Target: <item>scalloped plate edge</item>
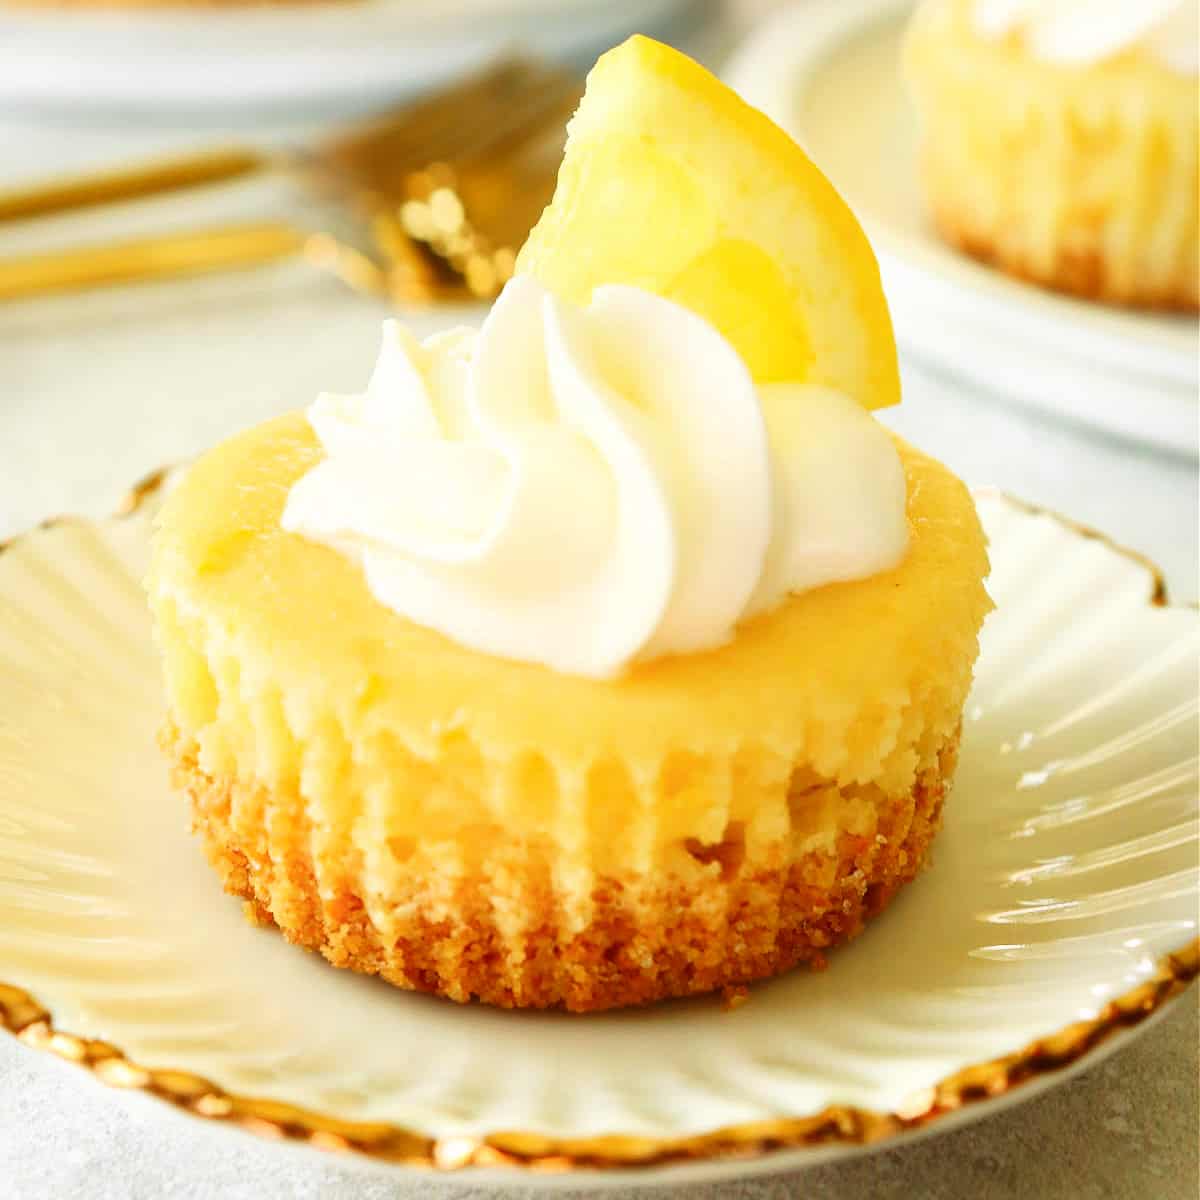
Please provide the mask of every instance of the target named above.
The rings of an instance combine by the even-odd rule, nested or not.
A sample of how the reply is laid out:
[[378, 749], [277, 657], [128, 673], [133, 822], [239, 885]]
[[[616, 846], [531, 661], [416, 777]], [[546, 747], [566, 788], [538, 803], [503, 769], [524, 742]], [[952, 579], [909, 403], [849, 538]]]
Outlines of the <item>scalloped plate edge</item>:
[[[1157, 1016], [1200, 975], [1200, 938], [1159, 960], [1153, 976], [1108, 1004], [1094, 1019], [1075, 1022], [1004, 1057], [963, 1068], [913, 1098], [902, 1112], [833, 1105], [817, 1113], [723, 1127], [699, 1135], [667, 1138], [620, 1135], [570, 1139], [504, 1130], [480, 1137], [430, 1137], [392, 1124], [355, 1122], [281, 1102], [236, 1094], [199, 1075], [171, 1069], [151, 1069], [134, 1062], [115, 1045], [57, 1029], [51, 1011], [28, 991], [0, 979], [0, 1027], [28, 1046], [84, 1067], [103, 1085], [150, 1094], [187, 1113], [270, 1137], [400, 1165], [453, 1173], [466, 1169], [517, 1168], [515, 1174], [564, 1175], [576, 1184], [622, 1172], [641, 1173], [654, 1168], [723, 1163], [738, 1168], [778, 1169], [803, 1163], [804, 1156], [784, 1153], [803, 1149], [872, 1146], [946, 1128], [986, 1101], [1000, 1101], [1071, 1068], [1080, 1069], [1116, 1046], [1115, 1038]], [[987, 493], [1028, 514], [1048, 516], [1078, 536], [1099, 541], [1147, 571], [1151, 578], [1149, 605], [1161, 607], [1168, 602], [1163, 574], [1150, 560], [1057, 513], [989, 489]], [[173, 472], [165, 467], [150, 474], [128, 491], [111, 520], [138, 514], [167, 488]], [[79, 517], [59, 517], [40, 523], [29, 534]], [[15, 544], [24, 534], [0, 543], [0, 553]]]

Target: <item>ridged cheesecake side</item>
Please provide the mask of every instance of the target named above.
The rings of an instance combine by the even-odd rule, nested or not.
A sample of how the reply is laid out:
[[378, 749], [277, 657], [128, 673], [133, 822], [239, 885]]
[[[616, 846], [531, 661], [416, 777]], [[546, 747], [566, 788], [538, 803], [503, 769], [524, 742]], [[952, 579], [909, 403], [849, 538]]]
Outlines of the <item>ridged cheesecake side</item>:
[[624, 871], [594, 880], [583, 924], [563, 920], [570, 902], [556, 879], [560, 864], [552, 844], [499, 831], [494, 845], [468, 840], [450, 852], [415, 841], [387, 848], [398, 868], [383, 880], [363, 870], [368, 858], [353, 835], [341, 842], [314, 820], [302, 795], [207, 776], [197, 767], [191, 743], [168, 735], [176, 785], [192, 797], [194, 826], [228, 893], [248, 901], [248, 915], [257, 922], [276, 925], [290, 941], [321, 953], [334, 965], [380, 976], [399, 987], [505, 1007], [554, 1007], [585, 1012], [719, 990], [769, 977], [803, 962], [823, 967], [826, 951], [856, 935], [924, 865], [952, 779], [959, 743], [955, 732], [906, 795], [887, 796], [867, 786], [846, 794], [820, 783], [791, 793], [788, 799], [799, 811], [789, 837], [750, 860], [736, 825], [716, 845], [686, 844], [694, 869], [646, 876]]

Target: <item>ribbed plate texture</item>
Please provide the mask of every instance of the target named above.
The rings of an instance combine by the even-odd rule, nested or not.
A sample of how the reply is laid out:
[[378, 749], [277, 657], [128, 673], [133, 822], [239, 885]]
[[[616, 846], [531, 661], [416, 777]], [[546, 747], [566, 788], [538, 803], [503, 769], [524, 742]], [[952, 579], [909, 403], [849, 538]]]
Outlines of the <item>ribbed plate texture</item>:
[[163, 708], [140, 579], [148, 556], [149, 512], [103, 523], [67, 522], [25, 537], [0, 557], [0, 980], [31, 991], [64, 1030], [109, 1040], [142, 1065], [193, 1070], [234, 1091], [289, 1101], [354, 1120], [386, 1120], [439, 1136], [517, 1128], [571, 1136], [606, 1133], [673, 1135], [846, 1104], [887, 1111], [966, 1065], [994, 1059], [1099, 1010], [1152, 974], [1156, 959], [1196, 937], [1198, 617], [1194, 611], [1153, 606], [1151, 571], [1058, 520], [986, 494], [978, 502], [991, 540], [993, 613], [966, 715], [961, 766], [932, 867], [822, 973], [799, 972], [753, 989], [748, 1003], [727, 1013], [714, 998], [599, 1016], [514, 1014], [413, 996], [336, 970], [244, 921], [238, 904], [224, 896], [189, 832], [186, 802], [170, 790], [155, 739]]

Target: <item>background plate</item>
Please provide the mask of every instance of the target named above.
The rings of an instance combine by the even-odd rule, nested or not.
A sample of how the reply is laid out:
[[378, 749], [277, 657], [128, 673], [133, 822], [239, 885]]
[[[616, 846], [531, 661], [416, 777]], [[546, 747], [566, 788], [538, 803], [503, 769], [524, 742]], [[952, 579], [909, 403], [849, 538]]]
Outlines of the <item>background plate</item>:
[[[856, 1152], [865, 1139], [946, 1125], [1032, 1094], [1054, 1066], [1080, 1061], [1109, 1032], [1151, 1013], [1196, 971], [1198, 614], [1154, 605], [1160, 586], [1148, 567], [1058, 520], [988, 494], [978, 500], [992, 544], [994, 599], [966, 721], [958, 779], [932, 867], [822, 973], [796, 972], [753, 989], [747, 1005], [728, 1013], [712, 998], [584, 1017], [459, 1007], [338, 971], [242, 920], [238, 903], [224, 897], [187, 830], [186, 802], [170, 792], [153, 741], [162, 714], [158, 672], [139, 580], [146, 566], [150, 503], [125, 520], [63, 522], [18, 539], [0, 558], [0, 1018], [31, 1042], [88, 1062], [107, 1082], [152, 1090], [204, 1115], [245, 1121], [318, 1143], [452, 1166], [511, 1158], [580, 1166], [613, 1160], [651, 1172], [662, 1159], [759, 1151], [759, 1157], [660, 1168], [712, 1177]], [[106, 1044], [52, 1035], [37, 1001], [62, 1029]], [[633, 1136], [596, 1144], [577, 1141], [615, 1133]], [[282, 1102], [265, 1108], [228, 1092]], [[1165, 975], [1156, 960], [1182, 950]], [[993, 1064], [945, 1084], [965, 1066]], [[768, 1122], [714, 1136], [713, 1129]]]
[[1192, 456], [1197, 454], [1200, 336], [1195, 318], [1133, 311], [1071, 298], [1011, 278], [943, 244], [928, 222], [917, 172], [915, 123], [899, 68], [900, 40], [912, 0], [809, 0], [782, 12], [750, 37], [724, 72], [730, 83], [796, 138], [834, 182], [866, 226], [877, 251], [899, 342], [917, 357], [952, 370], [1008, 397], [1131, 439]]
[[665, 34], [701, 4], [694, 0], [332, 0], [314, 4], [264, 4], [245, 7], [103, 10], [0, 7], [0, 106], [63, 109], [82, 115], [119, 111], [161, 122], [165, 117], [246, 108], [345, 114], [395, 100], [450, 79], [513, 44], [588, 67], [597, 53], [635, 30]]

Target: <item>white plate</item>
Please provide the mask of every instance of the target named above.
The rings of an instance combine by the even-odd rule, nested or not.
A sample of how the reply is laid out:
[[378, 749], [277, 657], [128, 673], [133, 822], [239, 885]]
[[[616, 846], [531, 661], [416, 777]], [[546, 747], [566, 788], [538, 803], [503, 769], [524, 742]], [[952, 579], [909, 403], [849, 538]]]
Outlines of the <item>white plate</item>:
[[490, 1179], [564, 1178], [487, 1170], [500, 1159], [568, 1169], [572, 1183], [622, 1178], [591, 1169], [598, 1159], [640, 1169], [640, 1178], [721, 1177], [861, 1152], [869, 1139], [913, 1137], [1024, 1099], [1116, 1045], [1196, 974], [1197, 679], [1200, 624], [1196, 612], [1155, 606], [1156, 577], [1144, 564], [1053, 518], [988, 494], [978, 502], [992, 542], [994, 612], [985, 629], [976, 685], [966, 710], [961, 766], [932, 867], [822, 973], [799, 971], [753, 989], [748, 1004], [728, 1013], [712, 998], [584, 1017], [460, 1007], [339, 971], [243, 921], [188, 834], [185, 800], [169, 791], [154, 740], [163, 705], [142, 591], [151, 501], [126, 520], [66, 522], [22, 537], [0, 559], [0, 1027], [88, 1065], [107, 1083], [150, 1090], [191, 1111], [314, 1143], [452, 1167], [471, 1162]]
[[97, 112], [127, 112], [162, 120], [164, 114], [268, 108], [328, 115], [373, 107], [448, 80], [512, 45], [588, 65], [596, 53], [636, 30], [662, 31], [697, 7], [696, 0], [332, 0], [310, 4], [260, 4], [243, 7], [137, 8], [103, 10], [0, 7], [0, 108], [54, 108], [94, 117]]
[[867, 228], [877, 252], [900, 344], [917, 356], [952, 369], [1005, 395], [1118, 435], [1188, 455], [1196, 456], [1200, 342], [1195, 318], [1125, 310], [1075, 299], [1021, 282], [973, 260], [940, 241], [927, 218], [916, 167], [916, 127], [899, 68], [899, 43], [912, 0], [808, 0], [785, 10], [754, 34], [727, 65], [726, 76], [732, 85], [797, 139], [837, 186]]

